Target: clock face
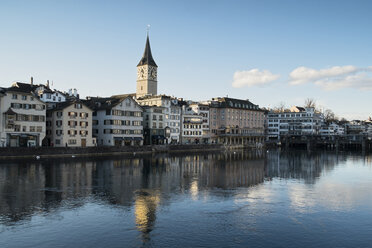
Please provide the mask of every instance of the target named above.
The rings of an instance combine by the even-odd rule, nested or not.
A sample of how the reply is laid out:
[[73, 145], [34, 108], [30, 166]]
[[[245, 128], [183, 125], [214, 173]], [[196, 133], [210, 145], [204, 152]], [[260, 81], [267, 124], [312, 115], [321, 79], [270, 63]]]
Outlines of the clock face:
[[137, 73], [137, 78], [140, 79], [144, 79], [145, 77], [145, 72], [144, 68], [138, 68]]
[[154, 68], [151, 72], [151, 75], [153, 79], [156, 79], [157, 75], [155, 74], [157, 74], [155, 69]]
[[149, 70], [149, 78], [153, 80], [156, 80], [156, 75], [157, 77], [156, 73], [157, 75], [156, 70], [156, 68], [150, 67]]

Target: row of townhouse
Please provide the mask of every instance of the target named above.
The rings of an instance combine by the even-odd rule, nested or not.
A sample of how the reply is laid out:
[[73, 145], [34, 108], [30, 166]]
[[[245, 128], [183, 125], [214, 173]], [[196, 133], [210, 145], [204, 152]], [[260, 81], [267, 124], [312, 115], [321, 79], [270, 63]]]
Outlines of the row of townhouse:
[[371, 118], [365, 121], [356, 120], [350, 121], [339, 121], [327, 122], [322, 114], [311, 107], [310, 108], [294, 106], [289, 110], [281, 112], [271, 111], [267, 112], [266, 129], [267, 140], [280, 140], [281, 137], [288, 136], [297, 136], [310, 135], [329, 136], [358, 135], [365, 135], [372, 138], [372, 122]]
[[151, 94], [143, 97], [136, 99], [144, 109], [144, 126], [145, 144], [196, 144], [201, 143], [206, 144], [210, 143], [231, 144], [256, 144], [264, 142], [264, 126], [265, 120], [264, 111], [248, 100], [244, 100], [224, 97], [220, 98], [213, 98], [212, 100], [203, 102], [194, 102], [163, 95], [152, 96]]

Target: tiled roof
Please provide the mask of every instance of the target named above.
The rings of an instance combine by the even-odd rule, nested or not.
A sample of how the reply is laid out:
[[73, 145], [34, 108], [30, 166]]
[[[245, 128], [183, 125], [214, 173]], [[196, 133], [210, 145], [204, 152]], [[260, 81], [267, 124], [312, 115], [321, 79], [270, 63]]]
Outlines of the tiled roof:
[[87, 100], [83, 100], [84, 103], [88, 106], [95, 111], [100, 110], [105, 110], [110, 109], [120, 103], [123, 99], [124, 98], [112, 97], [107, 97], [103, 98], [97, 97], [92, 97]]
[[18, 82], [14, 83], [13, 83], [11, 87], [5, 89], [6, 91], [13, 92], [31, 93], [38, 87], [39, 87], [38, 85], [34, 85]]
[[64, 102], [56, 103], [55, 107], [52, 109], [50, 110], [53, 111], [62, 110], [68, 107], [73, 104], [78, 103], [80, 103], [84, 105], [90, 109], [93, 110], [90, 106], [85, 103], [84, 101], [77, 99], [78, 100], [73, 100]]

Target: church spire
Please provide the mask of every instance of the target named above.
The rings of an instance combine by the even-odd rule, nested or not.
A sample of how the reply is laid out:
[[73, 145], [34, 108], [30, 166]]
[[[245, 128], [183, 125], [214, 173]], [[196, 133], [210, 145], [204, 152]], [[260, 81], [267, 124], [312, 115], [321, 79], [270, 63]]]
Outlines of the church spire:
[[147, 37], [145, 49], [143, 56], [140, 61], [138, 65], [136, 66], [149, 65], [153, 66], [157, 67], [157, 66], [152, 56], [151, 51], [149, 39], [149, 35], [147, 33]]

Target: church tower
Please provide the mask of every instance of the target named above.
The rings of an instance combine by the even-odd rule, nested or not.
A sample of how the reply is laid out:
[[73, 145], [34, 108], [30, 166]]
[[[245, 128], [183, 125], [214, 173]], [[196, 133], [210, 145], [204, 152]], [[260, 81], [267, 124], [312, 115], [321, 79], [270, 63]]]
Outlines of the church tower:
[[157, 69], [158, 67], [155, 62], [152, 56], [151, 51], [149, 39], [149, 38], [148, 34], [147, 37], [145, 49], [143, 56], [137, 66], [137, 82], [136, 97], [138, 98], [147, 95], [157, 95]]

